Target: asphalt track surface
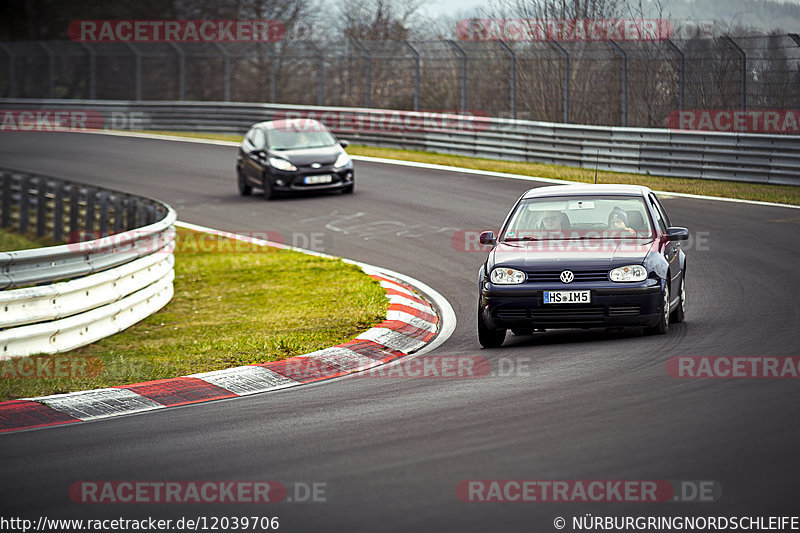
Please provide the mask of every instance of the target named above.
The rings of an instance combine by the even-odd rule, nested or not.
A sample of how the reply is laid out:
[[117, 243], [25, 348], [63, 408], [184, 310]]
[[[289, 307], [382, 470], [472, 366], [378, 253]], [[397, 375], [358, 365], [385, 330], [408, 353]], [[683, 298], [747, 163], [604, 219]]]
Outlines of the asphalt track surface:
[[[796, 210], [681, 198], [663, 198], [673, 224], [689, 227], [695, 239], [687, 246], [689, 299], [687, 323], [673, 326], [666, 336], [645, 336], [639, 330], [550, 332], [530, 337], [508, 337], [502, 349], [481, 350], [475, 334], [476, 276], [484, 254], [459, 251], [451, 239], [457, 230], [497, 229], [513, 200], [536, 183], [359, 161], [356, 195], [324, 195], [265, 202], [260, 196], [238, 197], [233, 176], [235, 148], [200, 144], [69, 133], [3, 133], [0, 139], [0, 165], [158, 197], [176, 208], [180, 220], [230, 231], [276, 231], [301, 241], [313, 234], [326, 252], [392, 269], [427, 283], [449, 299], [459, 320], [454, 334], [434, 355], [483, 355], [497, 368], [527, 366], [528, 372], [474, 379], [344, 379], [270, 393], [93, 422], [0, 436], [0, 504], [3, 516], [113, 518], [245, 515], [280, 516], [281, 531], [554, 531], [553, 518], [579, 515], [716, 516], [797, 514], [800, 489], [800, 393], [797, 380], [679, 380], [668, 376], [664, 364], [672, 356], [798, 356], [800, 216]], [[327, 503], [260, 505], [92, 505], [71, 503], [66, 490], [77, 480], [271, 480], [327, 483]], [[456, 497], [458, 482], [473, 479], [582, 480], [658, 479], [718, 481], [723, 497], [715, 503], [466, 503]]]

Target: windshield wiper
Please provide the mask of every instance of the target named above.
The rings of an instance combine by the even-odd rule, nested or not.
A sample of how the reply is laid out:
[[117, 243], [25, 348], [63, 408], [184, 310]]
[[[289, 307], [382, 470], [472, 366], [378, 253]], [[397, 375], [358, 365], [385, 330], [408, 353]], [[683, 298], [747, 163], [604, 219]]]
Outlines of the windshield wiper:
[[518, 237], [506, 238], [501, 242], [511, 242], [530, 241], [536, 241], [540, 240], [540, 239], [530, 236], [526, 236], [528, 237]]

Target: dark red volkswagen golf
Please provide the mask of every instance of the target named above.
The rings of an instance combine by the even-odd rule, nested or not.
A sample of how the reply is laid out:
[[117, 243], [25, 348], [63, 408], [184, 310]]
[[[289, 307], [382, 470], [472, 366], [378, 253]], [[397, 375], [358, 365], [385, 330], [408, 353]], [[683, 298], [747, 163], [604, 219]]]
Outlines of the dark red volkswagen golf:
[[689, 238], [688, 229], [672, 226], [668, 216], [655, 194], [646, 187], [626, 185], [569, 185], [531, 189], [518, 200], [506, 218], [498, 236], [489, 231], [481, 233], [480, 243], [493, 246], [479, 272], [478, 339], [483, 347], [497, 347], [503, 344], [508, 328], [516, 334], [528, 335], [535, 331], [556, 328], [580, 328], [642, 326], [652, 333], [667, 333], [670, 322], [682, 322], [685, 316], [686, 294], [685, 280], [686, 260], [680, 242]]

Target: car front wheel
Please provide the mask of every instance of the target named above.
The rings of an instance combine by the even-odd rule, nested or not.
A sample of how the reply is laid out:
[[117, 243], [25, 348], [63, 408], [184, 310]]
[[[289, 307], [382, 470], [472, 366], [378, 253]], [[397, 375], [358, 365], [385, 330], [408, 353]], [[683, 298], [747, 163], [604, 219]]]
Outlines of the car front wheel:
[[272, 187], [272, 185], [268, 177], [265, 175], [262, 179], [263, 196], [265, 200], [271, 200], [275, 198], [276, 194]]
[[669, 285], [665, 283], [664, 290], [662, 294], [662, 308], [658, 322], [655, 326], [646, 328], [647, 333], [652, 334], [664, 334], [668, 332], [670, 315], [669, 306], [670, 297], [669, 292]]
[[252, 186], [249, 185], [242, 174], [241, 170], [237, 168], [237, 183], [239, 194], [242, 196], [249, 196], [252, 192]]
[[495, 348], [499, 347], [503, 344], [506, 334], [506, 329], [499, 329], [495, 330], [488, 328], [483, 319], [479, 305], [477, 318], [478, 326], [478, 338], [481, 345], [485, 348]]
[[685, 321], [686, 300], [685, 279], [685, 274], [681, 282], [680, 299], [677, 307], [672, 313], [670, 317], [672, 323], [681, 323]]

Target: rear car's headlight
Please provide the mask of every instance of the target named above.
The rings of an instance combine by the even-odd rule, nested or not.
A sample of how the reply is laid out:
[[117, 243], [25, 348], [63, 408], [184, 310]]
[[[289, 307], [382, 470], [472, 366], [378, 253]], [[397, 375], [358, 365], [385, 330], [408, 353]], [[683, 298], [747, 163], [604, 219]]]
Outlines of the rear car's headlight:
[[500, 267], [502, 268], [495, 268], [491, 273], [490, 280], [496, 284], [520, 284], [524, 282], [526, 278], [525, 272], [513, 269]]
[[297, 170], [296, 166], [286, 160], [279, 158], [273, 157], [269, 157], [269, 164], [273, 167], [280, 170], [287, 171], [293, 171]]
[[350, 162], [350, 158], [347, 153], [343, 152], [342, 152], [337, 158], [334, 164], [334, 168], [340, 168], [345, 166]]
[[619, 267], [610, 271], [610, 280], [616, 282], [635, 282], [644, 281], [647, 277], [647, 269], [641, 265], [629, 265], [627, 266]]

